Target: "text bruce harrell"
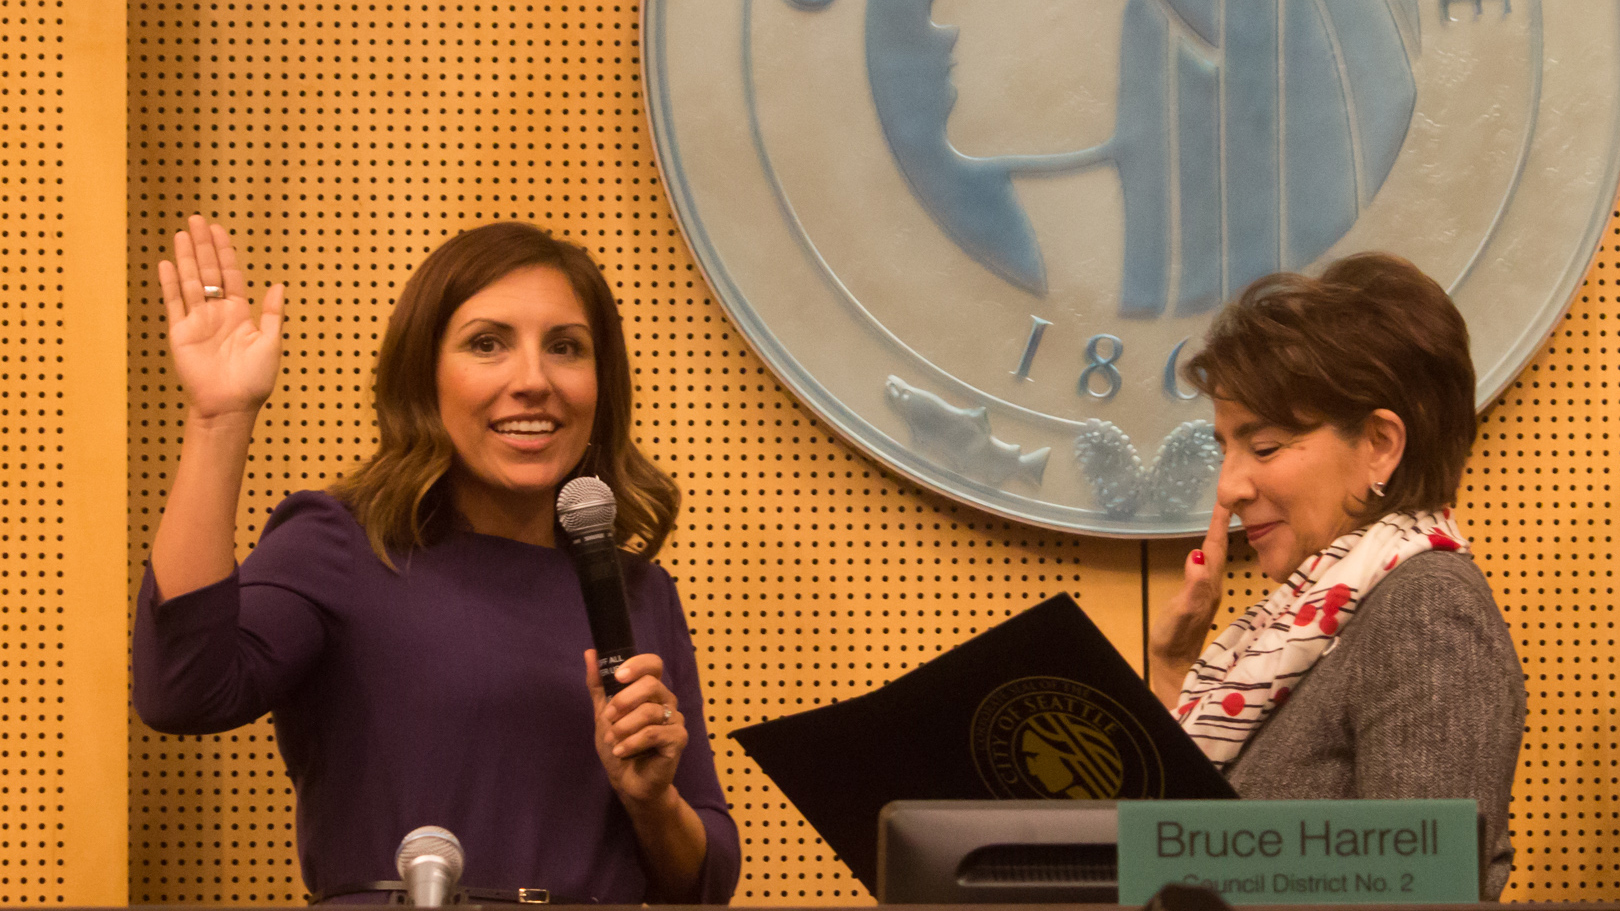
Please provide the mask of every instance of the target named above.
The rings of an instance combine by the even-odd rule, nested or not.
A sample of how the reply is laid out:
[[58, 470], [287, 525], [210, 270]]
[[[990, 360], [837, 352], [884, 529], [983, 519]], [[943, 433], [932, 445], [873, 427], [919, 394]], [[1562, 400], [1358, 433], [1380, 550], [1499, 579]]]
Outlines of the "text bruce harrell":
[[1377, 857], [1438, 855], [1440, 846], [1440, 833], [1437, 819], [1420, 820], [1418, 827], [1347, 828], [1334, 826], [1330, 820], [1300, 822], [1296, 841], [1291, 842], [1278, 829], [1205, 829], [1187, 828], [1175, 821], [1160, 821], [1157, 825], [1157, 853], [1160, 858], [1278, 857], [1292, 848], [1299, 857]]

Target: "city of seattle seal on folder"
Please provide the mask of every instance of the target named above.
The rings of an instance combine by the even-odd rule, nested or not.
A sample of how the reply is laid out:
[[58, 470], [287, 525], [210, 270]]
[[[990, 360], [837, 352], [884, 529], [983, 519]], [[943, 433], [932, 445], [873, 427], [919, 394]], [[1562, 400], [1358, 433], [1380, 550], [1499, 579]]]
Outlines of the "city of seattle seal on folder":
[[1006, 621], [869, 694], [733, 731], [733, 736], [870, 891], [875, 889], [878, 814], [888, 801], [931, 799], [1111, 799], [1236, 797], [1234, 792], [1123, 658], [1069, 596], [1061, 594]]

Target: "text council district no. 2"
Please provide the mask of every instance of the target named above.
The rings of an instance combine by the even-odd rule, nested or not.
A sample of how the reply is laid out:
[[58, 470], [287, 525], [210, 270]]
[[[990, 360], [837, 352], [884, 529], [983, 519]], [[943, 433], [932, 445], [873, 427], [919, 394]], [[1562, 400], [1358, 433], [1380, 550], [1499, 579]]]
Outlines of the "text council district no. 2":
[[1411, 873], [1401, 873], [1396, 883], [1381, 875], [1364, 873], [1329, 875], [1296, 875], [1281, 873], [1266, 874], [1258, 873], [1247, 876], [1213, 879], [1194, 874], [1182, 878], [1183, 884], [1207, 887], [1227, 896], [1310, 894], [1327, 895], [1353, 893], [1385, 893], [1394, 888], [1397, 892], [1408, 893], [1414, 890], [1415, 878]]

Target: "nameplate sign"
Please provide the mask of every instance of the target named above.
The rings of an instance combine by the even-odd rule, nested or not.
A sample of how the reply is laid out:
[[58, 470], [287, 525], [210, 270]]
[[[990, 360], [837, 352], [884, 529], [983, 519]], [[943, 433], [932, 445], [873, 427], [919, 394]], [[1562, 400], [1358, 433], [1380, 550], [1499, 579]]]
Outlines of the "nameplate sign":
[[1119, 903], [1143, 905], [1166, 883], [1208, 886], [1233, 904], [1470, 903], [1479, 901], [1479, 853], [1476, 803], [1470, 799], [1435, 800], [1205, 801], [1123, 801], [1118, 805]]

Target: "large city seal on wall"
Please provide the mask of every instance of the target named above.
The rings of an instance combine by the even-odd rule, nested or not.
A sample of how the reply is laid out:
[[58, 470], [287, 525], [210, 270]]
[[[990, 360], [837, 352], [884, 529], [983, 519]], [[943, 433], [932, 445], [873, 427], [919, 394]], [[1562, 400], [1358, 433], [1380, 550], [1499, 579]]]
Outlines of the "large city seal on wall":
[[1164, 796], [1164, 764], [1148, 732], [1134, 717], [1104, 692], [1081, 683], [1058, 677], [1038, 676], [1009, 681], [987, 695], [976, 710], [970, 728], [970, 748], [980, 777], [992, 795], [1006, 799], [1080, 799], [1155, 798]]
[[1595, 250], [1620, 178], [1620, 4], [1562, 0], [1046, 0], [750, 0], [689, 5], [653, 0], [644, 8], [646, 80], [657, 154], [683, 234], [732, 321], [791, 390], [857, 447], [920, 483], [997, 514], [1056, 529], [1131, 536], [1190, 534], [1206, 528], [1219, 461], [1206, 401], [1188, 391], [1176, 373], [1223, 300], [1273, 270], [1310, 270], [1353, 251], [1384, 249], [1409, 258], [1448, 288], [1471, 325], [1482, 407], [1518, 375], [1567, 306]]

